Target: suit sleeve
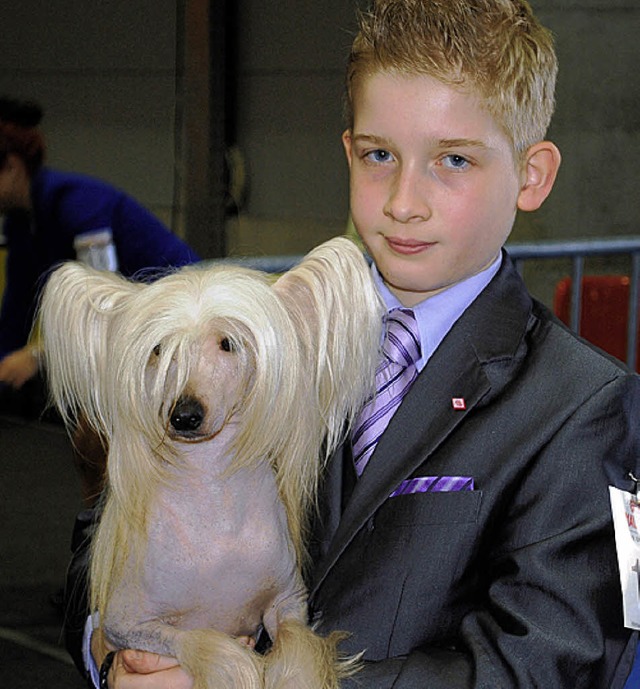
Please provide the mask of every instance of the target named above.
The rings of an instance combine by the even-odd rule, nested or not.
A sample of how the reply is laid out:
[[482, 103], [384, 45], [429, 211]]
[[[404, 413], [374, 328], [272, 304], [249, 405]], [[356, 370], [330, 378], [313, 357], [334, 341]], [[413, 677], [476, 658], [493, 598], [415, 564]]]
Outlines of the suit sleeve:
[[83, 637], [86, 621], [89, 614], [88, 591], [88, 575], [89, 549], [91, 538], [97, 519], [98, 514], [96, 509], [87, 509], [79, 513], [76, 519], [72, 539], [72, 559], [67, 572], [64, 601], [65, 610], [64, 627], [64, 635], [65, 645], [77, 668], [83, 676], [87, 676], [83, 658]]
[[344, 689], [481, 689], [524, 689], [547, 686], [556, 689], [598, 689], [622, 687], [632, 664], [637, 637], [623, 628], [620, 589], [607, 482], [631, 491], [628, 471], [638, 472], [640, 453], [636, 413], [639, 408], [638, 378], [626, 375], [611, 381], [582, 404], [528, 464], [504, 510], [480, 544], [477, 565], [481, 593], [476, 607], [463, 616], [458, 639], [437, 647], [430, 645], [416, 648], [405, 657], [366, 663], [362, 672], [342, 685]]

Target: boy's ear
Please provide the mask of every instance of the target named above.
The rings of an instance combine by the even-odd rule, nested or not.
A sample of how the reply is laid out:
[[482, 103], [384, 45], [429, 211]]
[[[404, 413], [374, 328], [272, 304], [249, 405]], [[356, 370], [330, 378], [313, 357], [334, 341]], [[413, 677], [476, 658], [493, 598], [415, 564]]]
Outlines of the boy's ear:
[[517, 205], [521, 211], [533, 211], [539, 208], [550, 193], [556, 178], [561, 161], [561, 155], [559, 150], [551, 141], [542, 141], [530, 147], [526, 152], [523, 170], [523, 181], [518, 198]]
[[350, 167], [351, 166], [352, 158], [352, 133], [351, 129], [346, 129], [342, 135], [342, 142], [344, 147], [347, 161]]

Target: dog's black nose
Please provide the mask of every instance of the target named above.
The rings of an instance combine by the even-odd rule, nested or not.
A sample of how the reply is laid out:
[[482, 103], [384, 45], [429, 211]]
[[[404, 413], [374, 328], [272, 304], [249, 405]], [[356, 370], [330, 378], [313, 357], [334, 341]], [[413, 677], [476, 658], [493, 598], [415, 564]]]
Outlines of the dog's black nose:
[[187, 433], [197, 431], [200, 427], [204, 418], [204, 409], [200, 402], [193, 398], [182, 398], [177, 402], [172, 411], [170, 418], [171, 425], [178, 433]]

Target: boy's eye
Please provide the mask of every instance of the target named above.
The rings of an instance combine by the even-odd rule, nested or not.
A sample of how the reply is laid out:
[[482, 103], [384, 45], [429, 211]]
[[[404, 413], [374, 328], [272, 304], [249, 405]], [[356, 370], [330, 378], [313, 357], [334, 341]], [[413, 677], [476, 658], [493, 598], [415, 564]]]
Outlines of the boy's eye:
[[443, 164], [447, 167], [451, 169], [458, 170], [466, 169], [470, 164], [468, 160], [462, 156], [457, 154], [451, 154], [443, 157]]
[[393, 160], [393, 155], [389, 151], [382, 149], [377, 149], [367, 153], [365, 157], [373, 162], [378, 163], [385, 163]]

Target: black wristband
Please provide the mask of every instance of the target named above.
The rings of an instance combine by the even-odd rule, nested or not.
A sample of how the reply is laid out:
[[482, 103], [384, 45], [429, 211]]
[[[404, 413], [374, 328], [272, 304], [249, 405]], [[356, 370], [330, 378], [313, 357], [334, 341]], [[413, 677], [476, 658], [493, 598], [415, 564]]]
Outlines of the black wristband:
[[115, 651], [110, 651], [105, 657], [101, 665], [99, 673], [99, 689], [108, 689], [108, 675], [114, 660], [115, 656]]

